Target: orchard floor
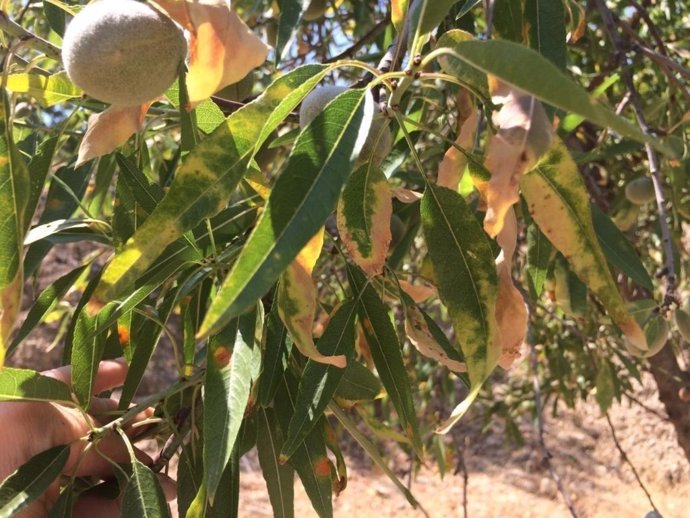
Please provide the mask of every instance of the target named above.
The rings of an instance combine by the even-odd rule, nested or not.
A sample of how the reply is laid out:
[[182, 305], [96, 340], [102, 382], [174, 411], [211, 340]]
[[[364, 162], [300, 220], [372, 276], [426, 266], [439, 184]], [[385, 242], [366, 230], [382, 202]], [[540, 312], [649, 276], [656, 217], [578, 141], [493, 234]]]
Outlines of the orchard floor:
[[[652, 507], [614, 444], [607, 424], [591, 397], [592, 402], [580, 405], [575, 411], [562, 410], [557, 417], [546, 414], [546, 442], [553, 456], [552, 461], [581, 518], [643, 518]], [[548, 471], [541, 462], [541, 454], [530, 423], [524, 422], [521, 428], [527, 444], [519, 448], [507, 442], [500, 427], [495, 426], [480, 434], [478, 422], [470, 417], [457, 425], [466, 439], [465, 459], [468, 473], [467, 500], [467, 516], [474, 518], [558, 518], [570, 516]], [[636, 396], [647, 408], [637, 405], [616, 405], [610, 413], [619, 440], [664, 518], [690, 518], [690, 465], [678, 447], [672, 426], [663, 419], [664, 411], [656, 396], [653, 382], [649, 378]], [[424, 517], [424, 512], [412, 509], [395, 487], [356, 447], [348, 447], [348, 487], [334, 502], [335, 518]], [[448, 473], [443, 480], [433, 468], [424, 468], [412, 479], [411, 490], [430, 518], [463, 517], [463, 477]], [[241, 517], [246, 518], [273, 516], [254, 451], [242, 458]], [[59, 364], [60, 347], [45, 352], [56, 332], [56, 324], [51, 324], [34, 331], [11, 359], [12, 364], [42, 370]], [[152, 393], [171, 382], [175, 377], [171, 349], [163, 342], [155, 354], [141, 389], [143, 394]], [[41, 274], [39, 290], [79, 263], [79, 247], [71, 247], [72, 255], [54, 250], [46, 262], [53, 267]], [[295, 517], [300, 518], [316, 517], [299, 482], [296, 487]], [[391, 466], [403, 480], [407, 463], [403, 457], [391, 460]], [[31, 304], [33, 289], [27, 285], [26, 310]]]

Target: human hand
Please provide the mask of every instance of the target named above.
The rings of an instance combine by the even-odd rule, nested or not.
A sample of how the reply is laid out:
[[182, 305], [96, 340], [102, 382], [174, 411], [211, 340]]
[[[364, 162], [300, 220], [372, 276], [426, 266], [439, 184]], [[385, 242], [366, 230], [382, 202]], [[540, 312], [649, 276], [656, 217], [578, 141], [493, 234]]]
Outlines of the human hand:
[[[63, 470], [64, 475], [91, 476], [106, 479], [113, 478], [113, 463], [130, 463], [130, 456], [122, 437], [116, 433], [109, 434], [101, 439], [96, 446], [84, 453], [87, 443], [84, 439], [93, 427], [102, 426], [112, 419], [107, 416], [117, 409], [118, 403], [114, 399], [94, 398], [89, 409], [89, 415], [85, 416], [80, 410], [51, 403], [33, 402], [0, 402], [0, 420], [4, 425], [3, 441], [0, 453], [0, 481], [4, 479], [36, 454], [56, 446], [67, 444], [71, 446], [69, 458]], [[74, 508], [73, 518], [89, 518], [97, 515], [101, 518], [120, 517], [119, 501], [87, 494], [78, 499]], [[128, 368], [124, 361], [102, 361], [98, 369], [94, 386], [94, 394], [123, 385]], [[19, 514], [19, 518], [40, 518], [48, 515], [59, 495], [59, 481], [55, 481], [40, 498]], [[71, 369], [67, 366], [41, 373], [71, 385]], [[130, 438], [135, 437], [137, 428], [131, 428], [132, 424], [143, 421], [153, 414], [150, 409], [141, 413], [126, 425], [125, 431]], [[175, 488], [174, 482], [167, 477], [159, 476], [167, 497], [174, 498]], [[145, 464], [151, 464], [151, 459], [145, 453], [135, 449], [138, 459]]]

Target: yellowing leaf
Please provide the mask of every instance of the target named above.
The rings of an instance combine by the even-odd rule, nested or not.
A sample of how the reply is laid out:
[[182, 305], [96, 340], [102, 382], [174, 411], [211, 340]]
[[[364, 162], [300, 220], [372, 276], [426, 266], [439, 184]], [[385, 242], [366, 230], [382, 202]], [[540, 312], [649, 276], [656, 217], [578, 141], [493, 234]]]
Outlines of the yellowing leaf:
[[595, 234], [587, 192], [577, 166], [561, 141], [557, 139], [550, 150], [532, 171], [522, 177], [520, 186], [533, 219], [555, 248], [562, 253], [575, 273], [598, 298], [629, 341], [638, 349], [648, 350], [647, 342], [641, 327], [630, 314], [608, 267], [606, 259]]
[[348, 252], [356, 264], [362, 268], [369, 277], [382, 274], [392, 236], [390, 226], [393, 208], [390, 187], [384, 174], [370, 162], [356, 171], [351, 175], [339, 200], [337, 211], [337, 225], [339, 233]]
[[449, 358], [447, 354], [439, 343], [434, 338], [422, 314], [416, 306], [409, 305], [406, 309], [406, 314], [405, 327], [406, 333], [411, 342], [422, 355], [434, 359], [449, 369], [454, 372], [467, 372], [467, 367], [465, 363]]
[[398, 33], [402, 32], [408, 8], [409, 0], [391, 0], [391, 17], [393, 24], [395, 28]]
[[488, 144], [485, 165], [492, 175], [485, 193], [487, 210], [483, 228], [492, 238], [500, 233], [507, 213], [510, 207], [519, 200], [519, 182], [523, 174], [536, 164], [537, 160], [549, 149], [553, 136], [553, 128], [540, 102], [535, 98], [517, 89], [492, 81], [495, 86], [493, 102], [504, 105], [494, 117], [494, 123], [499, 129], [497, 134], [491, 136]]
[[497, 239], [502, 251], [496, 260], [496, 265], [498, 277], [498, 293], [496, 307], [496, 318], [500, 333], [502, 351], [498, 363], [502, 368], [507, 369], [520, 357], [528, 325], [528, 314], [526, 305], [520, 292], [514, 284], [511, 272], [512, 260], [516, 248], [518, 229], [514, 210], [511, 206], [506, 216], [503, 228]]
[[113, 105], [104, 111], [90, 116], [88, 122], [88, 127], [80, 146], [77, 162], [77, 167], [94, 158], [100, 157], [113, 151], [123, 144], [135, 133], [141, 130], [146, 113], [150, 104], [146, 103], [140, 106], [130, 106], [126, 107]]
[[66, 72], [61, 72], [50, 76], [28, 73], [24, 73], [10, 74], [7, 78], [7, 83], [6, 88], [15, 93], [21, 93], [30, 95], [36, 99], [42, 106], [49, 107], [79, 97], [83, 94], [82, 90], [72, 83], [67, 76]]
[[312, 277], [312, 272], [323, 246], [324, 229], [321, 229], [302, 250], [296, 258], [281, 276], [277, 290], [277, 302], [279, 315], [294, 341], [295, 345], [304, 356], [317, 362], [331, 365], [341, 368], [346, 367], [346, 359], [344, 355], [332, 356], [323, 356], [316, 347], [312, 332], [316, 313], [317, 301], [316, 289]]
[[191, 105], [201, 102], [216, 92], [229, 85], [239, 82], [252, 70], [265, 62], [269, 48], [239, 17], [229, 6], [229, 2], [218, 1], [202, 3], [186, 2], [182, 4], [173, 0], [160, 0], [156, 2], [175, 20], [189, 30], [191, 37], [189, 48], [189, 70], [187, 76], [187, 89]]
[[403, 203], [408, 204], [414, 203], [422, 199], [423, 194], [412, 190], [401, 187], [397, 187], [392, 190], [392, 195], [399, 201]]
[[[457, 96], [458, 117], [457, 126], [457, 136], [455, 144], [462, 149], [468, 151], [471, 149], [474, 142], [478, 116], [470, 95], [467, 90], [461, 89]], [[437, 184], [444, 187], [457, 191], [464, 172], [467, 165], [467, 159], [465, 154], [452, 145], [447, 151], [439, 167], [438, 173]]]

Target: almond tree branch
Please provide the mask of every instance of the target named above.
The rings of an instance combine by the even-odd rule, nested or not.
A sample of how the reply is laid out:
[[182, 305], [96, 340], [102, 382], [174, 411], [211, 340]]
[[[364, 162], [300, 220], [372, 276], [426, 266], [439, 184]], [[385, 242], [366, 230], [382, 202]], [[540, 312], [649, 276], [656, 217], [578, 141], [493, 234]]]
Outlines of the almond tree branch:
[[[645, 143], [645, 149], [655, 191], [661, 235], [663, 244], [665, 265], [662, 274], [665, 279], [665, 295], [661, 310], [668, 310], [672, 304], [677, 303], [678, 299], [675, 270], [675, 262], [669, 225], [662, 179], [660, 169], [658, 156], [650, 143]], [[645, 117], [641, 100], [634, 83], [632, 70], [628, 65], [623, 44], [618, 34], [613, 15], [604, 0], [596, 0], [597, 6], [601, 15], [606, 30], [615, 50], [616, 57], [620, 66], [620, 73], [630, 95], [630, 103], [640, 128], [645, 135], [653, 136]]]
[[28, 31], [9, 18], [8, 13], [0, 9], [0, 30], [4, 32], [10, 36], [15, 37], [24, 42], [26, 46], [42, 52], [48, 57], [57, 61], [61, 61], [61, 52], [59, 48], [51, 43]]

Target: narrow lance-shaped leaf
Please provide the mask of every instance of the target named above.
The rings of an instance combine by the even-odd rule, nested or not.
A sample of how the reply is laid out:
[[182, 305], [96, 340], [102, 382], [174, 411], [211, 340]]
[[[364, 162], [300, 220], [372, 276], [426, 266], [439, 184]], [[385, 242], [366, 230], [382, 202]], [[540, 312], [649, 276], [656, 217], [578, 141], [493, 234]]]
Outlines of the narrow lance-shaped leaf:
[[375, 289], [368, 283], [364, 274], [357, 268], [348, 266], [348, 278], [352, 286], [353, 293], [360, 299], [358, 310], [361, 325], [377, 370], [383, 384], [397, 412], [401, 423], [406, 434], [411, 440], [416, 449], [421, 452], [422, 449], [411, 386], [402, 356], [402, 349], [398, 339], [397, 333], [388, 315], [388, 309], [381, 300]]
[[647, 343], [643, 332], [628, 311], [625, 303], [610, 272], [604, 255], [600, 247], [594, 230], [587, 192], [578, 168], [562, 142], [557, 140], [550, 151], [533, 170], [523, 177], [521, 183], [522, 192], [527, 202], [530, 215], [557, 250], [563, 254], [576, 274], [599, 299], [615, 322], [634, 346], [642, 350], [647, 350]]
[[421, 46], [428, 40], [429, 35], [434, 28], [440, 24], [447, 15], [451, 7], [459, 0], [413, 0], [410, 15], [410, 35], [414, 37], [418, 44], [418, 48], [413, 50], [414, 52], [421, 50]]
[[281, 276], [276, 292], [276, 303], [280, 317], [294, 340], [294, 344], [303, 355], [316, 361], [341, 367], [345, 367], [345, 359], [344, 355], [328, 356], [323, 354], [315, 346], [312, 334], [317, 305], [316, 287], [312, 278], [312, 272], [323, 246], [324, 230], [322, 227], [300, 252], [296, 258]]
[[132, 474], [126, 487], [122, 497], [121, 512], [121, 517], [164, 518], [172, 518], [163, 490], [157, 477], [148, 467], [135, 459], [132, 464]]
[[277, 424], [276, 416], [273, 409], [258, 409], [258, 418], [257, 451], [263, 477], [266, 482], [269, 497], [275, 518], [292, 518], [294, 514], [294, 469], [288, 464], [280, 464], [279, 455], [283, 445], [283, 437], [280, 429]]
[[0, 485], [0, 517], [5, 518], [16, 516], [19, 511], [23, 509], [42, 495], [50, 485], [61, 473], [69, 457], [70, 449], [68, 445], [55, 447], [35, 455], [3, 481]]
[[50, 169], [57, 146], [59, 138], [56, 136], [47, 138], [41, 142], [36, 153], [31, 159], [28, 165], [28, 173], [30, 177], [30, 193], [28, 196], [24, 217], [24, 232], [28, 231], [45, 186], [47, 176]]
[[460, 59], [482, 71], [493, 75], [502, 81], [531, 95], [557, 108], [576, 113], [603, 127], [610, 128], [614, 131], [638, 141], [652, 144], [658, 150], [673, 156], [674, 152], [666, 145], [658, 139], [644, 135], [639, 129], [626, 120], [617, 115], [608, 107], [594, 99], [583, 89], [570, 79], [553, 64], [533, 50], [518, 44], [502, 40], [466, 41], [457, 43], [452, 47]]
[[527, 24], [529, 41], [530, 46], [552, 62], [561, 70], [565, 70], [567, 61], [565, 15], [564, 2], [544, 0], [526, 0], [524, 11], [525, 20]]
[[500, 353], [500, 344], [497, 334], [495, 311], [498, 283], [493, 254], [488, 240], [475, 216], [459, 193], [429, 184], [422, 200], [421, 210], [424, 233], [441, 299], [448, 309], [451, 321], [464, 356], [471, 385], [470, 395], [453, 412], [450, 419], [438, 431], [446, 432], [462, 416], [478, 393], [481, 386], [495, 367]]
[[216, 214], [222, 210], [244, 174], [254, 150], [259, 148], [268, 136], [325, 74], [327, 67], [319, 65], [307, 65], [296, 69], [274, 81], [259, 98], [234, 113], [216, 130], [199, 144], [186, 158], [177, 173], [169, 192], [125, 246], [123, 250], [115, 256], [105, 271], [96, 295], [102, 302], [116, 298], [142, 274], [165, 249], [185, 232], [197, 226], [199, 222]]
[[342, 188], [365, 141], [373, 115], [373, 99], [365, 90], [350, 90], [335, 98], [301, 133], [283, 171], [277, 181], [259, 221], [242, 252], [209, 309], [199, 334], [204, 337], [220, 327], [266, 293], [274, 282], [323, 224], [335, 207]]
[[370, 161], [351, 175], [339, 200], [337, 211], [337, 225], [340, 236], [352, 260], [370, 276], [382, 274], [391, 240], [390, 224], [393, 210], [391, 190], [388, 181], [381, 171], [375, 166], [374, 161]]
[[[281, 454], [281, 461], [285, 462], [294, 452], [322, 416], [329, 402], [333, 396], [344, 373], [344, 369], [336, 366], [323, 364], [313, 360], [309, 360], [303, 372], [300, 382], [295, 406]], [[355, 336], [355, 319], [357, 312], [357, 303], [350, 301], [339, 307], [332, 316], [324, 333], [319, 342], [319, 348], [322, 353], [331, 355], [338, 354], [343, 355], [349, 362], [354, 354]]]
[[[332, 502], [331, 465], [327, 455], [325, 442], [320, 429], [315, 428], [308, 435], [288, 462], [294, 467], [315, 510], [320, 518], [329, 518], [333, 516]], [[280, 427], [284, 436], [295, 409], [297, 389], [297, 382], [288, 370], [281, 380], [281, 384], [276, 394], [275, 405], [275, 411]]]
[[289, 50], [295, 36], [300, 26], [304, 13], [309, 6], [312, 0], [280, 0], [280, 14], [278, 22], [277, 37], [275, 52], [275, 62], [277, 66], [283, 57]]
[[69, 80], [66, 72], [61, 72], [48, 76], [41, 75], [37, 73], [24, 73], [10, 74], [7, 78], [6, 88], [10, 91], [16, 94], [27, 94], [33, 96], [43, 107], [50, 107], [82, 96], [83, 92]]
[[287, 369], [293, 343], [288, 336], [287, 330], [279, 317], [277, 304], [274, 304], [266, 320], [264, 355], [262, 362], [262, 373], [259, 383], [258, 404], [264, 407], [269, 406], [281, 381], [283, 374]]
[[261, 362], [260, 342], [263, 325], [263, 312], [258, 310], [242, 316], [209, 341], [206, 376], [204, 386], [204, 469], [206, 485], [209, 500], [212, 504], [223, 473], [230, 459], [240, 428], [248, 401], [252, 382], [258, 378]]
[[73, 402], [69, 388], [65, 383], [51, 377], [42, 375], [32, 370], [5, 367], [0, 372], [0, 401], [32, 401], [55, 402], [63, 404], [73, 404]]
[[2, 91], [0, 102], [0, 369], [4, 363], [5, 353], [11, 333], [17, 318], [21, 302], [23, 287], [23, 268], [22, 263], [24, 230], [25, 226], [24, 213], [29, 195], [29, 177], [26, 167], [14, 145], [12, 138], [12, 129], [8, 126], [9, 104], [6, 93]]

